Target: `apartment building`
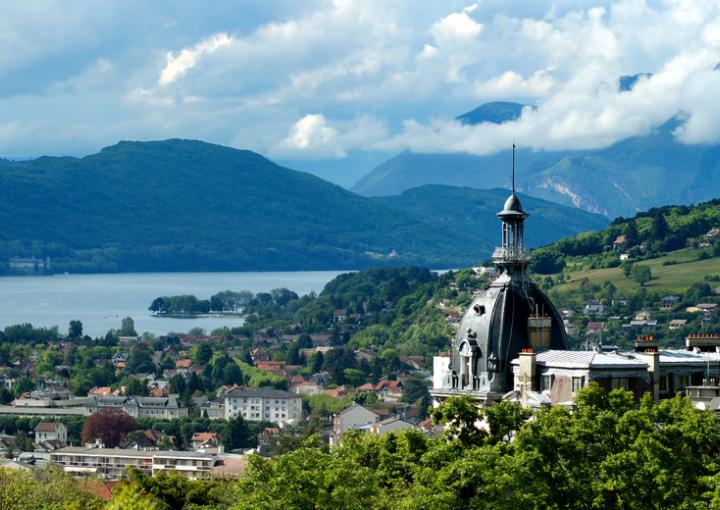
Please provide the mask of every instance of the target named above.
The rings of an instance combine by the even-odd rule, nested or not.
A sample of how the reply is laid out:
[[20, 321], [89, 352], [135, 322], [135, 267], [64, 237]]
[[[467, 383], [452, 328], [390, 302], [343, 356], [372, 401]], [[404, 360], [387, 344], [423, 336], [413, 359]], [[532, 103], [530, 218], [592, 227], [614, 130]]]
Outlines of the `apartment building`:
[[268, 421], [282, 425], [295, 422], [302, 418], [302, 400], [300, 396], [291, 392], [269, 388], [251, 389], [240, 388], [232, 390], [224, 395], [224, 414], [226, 420], [239, 416], [248, 421]]

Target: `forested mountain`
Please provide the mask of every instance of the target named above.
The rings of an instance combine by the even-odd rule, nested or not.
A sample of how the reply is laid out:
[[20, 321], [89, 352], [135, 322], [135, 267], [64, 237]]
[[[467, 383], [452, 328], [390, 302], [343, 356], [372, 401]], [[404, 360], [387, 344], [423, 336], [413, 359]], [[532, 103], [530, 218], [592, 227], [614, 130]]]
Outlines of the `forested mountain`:
[[[472, 264], [488, 256], [489, 240], [470, 232], [463, 231], [404, 210], [350, 192], [311, 175], [284, 168], [255, 153], [196, 141], [169, 140], [158, 142], [122, 142], [84, 158], [44, 157], [29, 161], [0, 161], [0, 264], [16, 256], [51, 257], [55, 271], [85, 272], [130, 271], [276, 270], [355, 268], [386, 264], [421, 264], [432, 268]], [[556, 222], [555, 206], [548, 205], [549, 235], [545, 241], [597, 226], [595, 217], [569, 230], [564, 220]], [[501, 201], [493, 198], [492, 210], [499, 208]]]
[[[673, 133], [680, 121], [672, 120], [649, 134], [621, 141], [603, 149], [579, 151], [520, 151], [517, 156], [517, 172], [518, 188], [531, 195], [564, 204], [571, 205], [612, 218], [629, 215], [649, 208], [673, 203], [686, 204], [707, 200], [720, 196], [720, 145], [687, 145], [677, 141]], [[426, 184], [442, 184], [480, 188], [507, 187], [510, 179], [511, 152], [507, 150], [485, 156], [476, 156], [465, 154], [419, 154], [406, 151], [379, 165], [355, 185], [352, 191], [369, 196], [393, 195]], [[505, 103], [489, 103], [457, 118], [468, 125], [486, 122], [500, 123], [517, 118], [523, 105], [515, 104], [514, 110]]]
[[[399, 195], [373, 198], [375, 201], [420, 218], [429, 225], [440, 225], [446, 228], [460, 241], [469, 235], [482, 251], [489, 253], [500, 241], [500, 222], [496, 215], [509, 195], [509, 190], [496, 188], [487, 190], [439, 185], [427, 185], [408, 190]], [[530, 215], [526, 223], [526, 241], [530, 247], [544, 246], [565, 235], [570, 235], [591, 230], [596, 230], [607, 226], [608, 220], [602, 216], [573, 208], [560, 205], [519, 193], [524, 208]], [[463, 249], [455, 244], [451, 249]]]

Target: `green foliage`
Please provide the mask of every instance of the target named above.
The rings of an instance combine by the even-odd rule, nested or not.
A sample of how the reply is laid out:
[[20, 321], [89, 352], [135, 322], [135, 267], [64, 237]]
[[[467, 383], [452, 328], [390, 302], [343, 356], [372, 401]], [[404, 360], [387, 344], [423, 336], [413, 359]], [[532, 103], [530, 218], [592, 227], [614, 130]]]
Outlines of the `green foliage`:
[[131, 317], [126, 317], [122, 319], [120, 331], [119, 329], [118, 334], [120, 336], [137, 336], [137, 332], [135, 331], [134, 322]]
[[37, 470], [32, 472], [23, 470], [13, 470], [0, 467], [0, 510], [100, 510], [103, 502], [89, 493], [76, 483], [72, 476], [63, 472], [59, 467], [52, 466], [45, 469]]
[[234, 418], [227, 420], [223, 426], [221, 434], [221, 441], [227, 452], [235, 449], [251, 447], [255, 444], [255, 438], [250, 435], [248, 428], [242, 416], [239, 415]]
[[633, 265], [631, 271], [631, 275], [633, 279], [642, 286], [653, 278], [649, 267], [642, 265]]

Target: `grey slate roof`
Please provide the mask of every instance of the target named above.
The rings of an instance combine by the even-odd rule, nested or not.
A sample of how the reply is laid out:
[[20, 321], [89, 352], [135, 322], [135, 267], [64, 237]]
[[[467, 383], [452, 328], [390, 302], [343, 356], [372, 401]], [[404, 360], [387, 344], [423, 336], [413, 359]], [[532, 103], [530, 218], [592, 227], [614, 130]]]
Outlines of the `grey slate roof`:
[[[537, 351], [536, 358], [537, 364], [541, 366], [550, 366], [564, 368], [581, 368], [585, 369], [598, 368], [619, 368], [630, 369], [635, 368], [644, 369], [648, 366], [644, 361], [623, 354], [613, 353], [597, 352], [593, 350], [587, 351], [551, 350]], [[520, 360], [514, 359], [512, 365], [518, 365]]]
[[250, 388], [233, 390], [225, 394], [225, 396], [236, 397], [273, 398], [300, 398], [300, 395], [287, 391], [264, 387], [256, 389]]

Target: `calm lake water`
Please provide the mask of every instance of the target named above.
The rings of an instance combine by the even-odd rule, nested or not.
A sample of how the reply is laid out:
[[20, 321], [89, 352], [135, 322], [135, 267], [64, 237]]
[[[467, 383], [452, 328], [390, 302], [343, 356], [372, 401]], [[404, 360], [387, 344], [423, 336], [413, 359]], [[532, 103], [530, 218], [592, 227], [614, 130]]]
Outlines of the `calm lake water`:
[[235, 291], [248, 290], [256, 294], [283, 286], [301, 295], [322, 290], [323, 286], [341, 272], [335, 271], [314, 271], [308, 272], [178, 273], [154, 273], [62, 275], [35, 277], [0, 277], [0, 329], [12, 324], [28, 322], [36, 326], [58, 326], [63, 333], [67, 332], [68, 322], [74, 319], [82, 321], [85, 333], [91, 336], [103, 335], [110, 329], [119, 329], [122, 317], [133, 317], [137, 333], [148, 332], [160, 335], [170, 332], [185, 332], [194, 327], [201, 327], [209, 332], [217, 327], [242, 325], [242, 318], [214, 318], [182, 319], [153, 317], [147, 309], [154, 298], [164, 295], [193, 294], [200, 298], [208, 298], [216, 292], [229, 289]]

